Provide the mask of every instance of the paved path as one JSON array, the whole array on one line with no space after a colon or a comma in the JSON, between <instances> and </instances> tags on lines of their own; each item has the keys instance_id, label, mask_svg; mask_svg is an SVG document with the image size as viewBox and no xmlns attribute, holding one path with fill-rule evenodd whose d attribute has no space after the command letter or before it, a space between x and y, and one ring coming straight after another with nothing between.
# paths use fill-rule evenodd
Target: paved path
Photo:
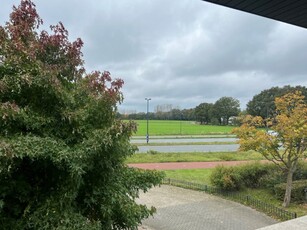
<instances>
[{"instance_id":1,"label":"paved path","mask_svg":"<svg viewBox=\"0 0 307 230\"><path fill-rule=\"evenodd\" d=\"M138 202L149 206L154 206L157 208L157 212L152 219L152 217L143 221L143 225L138 229L157 230L252 230L277 223L276 221L269 217L250 208L237 203L213 196L205 193L171 186L163 185L164 186L153 188L147 193L141 195Z\"/></svg>"},{"instance_id":2,"label":"paved path","mask_svg":"<svg viewBox=\"0 0 307 230\"><path fill-rule=\"evenodd\" d=\"M167 170L176 169L186 169L205 168L213 168L219 165L231 166L235 165L244 164L252 162L253 161L217 161L215 162L181 162L161 163L149 163L131 164L127 164L131 167L133 167L145 169ZM268 162L264 160L262 161L259 162Z\"/></svg>"}]
</instances>

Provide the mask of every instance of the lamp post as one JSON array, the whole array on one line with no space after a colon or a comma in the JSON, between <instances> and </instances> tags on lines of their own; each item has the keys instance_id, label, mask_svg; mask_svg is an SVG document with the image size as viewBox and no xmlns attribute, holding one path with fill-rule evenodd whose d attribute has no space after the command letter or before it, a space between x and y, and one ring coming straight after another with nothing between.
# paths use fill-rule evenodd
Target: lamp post
<instances>
[{"instance_id":1,"label":"lamp post","mask_svg":"<svg viewBox=\"0 0 307 230\"><path fill-rule=\"evenodd\" d=\"M146 141L148 145L149 139L149 116L148 118L149 114L149 101L152 99L150 98L145 98L145 99L147 102L147 112L146 116L147 120L147 128Z\"/></svg>"}]
</instances>

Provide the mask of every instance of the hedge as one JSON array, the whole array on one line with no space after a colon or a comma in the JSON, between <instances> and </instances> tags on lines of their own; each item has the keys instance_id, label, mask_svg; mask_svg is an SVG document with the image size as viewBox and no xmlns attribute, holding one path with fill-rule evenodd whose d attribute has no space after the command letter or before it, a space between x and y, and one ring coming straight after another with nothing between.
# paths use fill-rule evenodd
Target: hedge
<instances>
[{"instance_id":1,"label":"hedge","mask_svg":"<svg viewBox=\"0 0 307 230\"><path fill-rule=\"evenodd\" d=\"M293 181L292 188L291 197L291 201L294 202L300 203L305 202L307 201L306 198L305 191L303 191L307 189L307 180L296 180L298 181ZM284 198L286 187L286 183L282 183L274 186L274 191L275 195L279 200L283 200Z\"/></svg>"}]
</instances>

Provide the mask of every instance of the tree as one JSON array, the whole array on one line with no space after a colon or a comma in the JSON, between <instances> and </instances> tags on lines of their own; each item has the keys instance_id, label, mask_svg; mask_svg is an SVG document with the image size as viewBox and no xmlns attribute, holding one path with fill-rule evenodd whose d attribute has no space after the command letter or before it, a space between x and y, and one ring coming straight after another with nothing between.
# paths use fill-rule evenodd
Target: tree
<instances>
[{"instance_id":1,"label":"tree","mask_svg":"<svg viewBox=\"0 0 307 230\"><path fill-rule=\"evenodd\" d=\"M275 116L274 112L275 112L276 108L274 102L276 97L280 97L290 92L301 91L302 93L305 97L305 101L307 102L307 88L303 86L298 86L292 87L288 85L289 86L279 87L273 87L269 89L261 91L262 92L254 96L252 100L247 103L247 113L253 116L260 116L265 119L270 117L271 118Z\"/></svg>"},{"instance_id":2,"label":"tree","mask_svg":"<svg viewBox=\"0 0 307 230\"><path fill-rule=\"evenodd\" d=\"M231 97L223 97L221 98L215 102L213 109L213 113L216 118L218 119L220 124L228 125L229 119L232 116L236 116L239 114L240 110L240 104L239 100L236 99Z\"/></svg>"},{"instance_id":3,"label":"tree","mask_svg":"<svg viewBox=\"0 0 307 230\"><path fill-rule=\"evenodd\" d=\"M184 109L181 111L182 115L182 119L185 120L191 120L189 121L195 120L195 109L191 108L192 109Z\"/></svg>"},{"instance_id":4,"label":"tree","mask_svg":"<svg viewBox=\"0 0 307 230\"><path fill-rule=\"evenodd\" d=\"M234 130L234 133L238 135L241 150L254 150L259 152L267 159L275 163L287 176L287 184L284 199L283 206L286 207L290 204L293 174L296 171L299 160L306 158L307 136L307 106L304 100L304 96L298 91L274 99L276 108L275 113L277 114L273 122L269 121L268 123L271 124L271 129L275 131L273 135L255 127L263 125L264 121L260 116L253 117L249 115L246 117L245 122L241 127Z\"/></svg>"},{"instance_id":5,"label":"tree","mask_svg":"<svg viewBox=\"0 0 307 230\"><path fill-rule=\"evenodd\" d=\"M116 119L117 105L123 98L121 91L124 82L119 79L112 80L109 71L86 74L83 65L81 49L83 44L80 38L73 42L68 41L68 32L61 23L51 27L51 34L45 31L38 31L42 21L36 11L35 6L30 0L22 0L19 7L14 7L8 23L4 26L0 26L0 223L1 229L124 229L135 228L141 220L154 212L154 208L149 209L135 202L140 190L146 191L152 186L161 182L162 174L155 172L145 171L129 168L124 163L126 157L134 153L135 149L128 141L135 129L135 123L125 123Z\"/></svg>"},{"instance_id":6,"label":"tree","mask_svg":"<svg viewBox=\"0 0 307 230\"><path fill-rule=\"evenodd\" d=\"M199 123L204 124L209 123L212 117L212 113L213 105L212 103L200 103L195 109L195 115L196 121L201 122Z\"/></svg>"}]
</instances>

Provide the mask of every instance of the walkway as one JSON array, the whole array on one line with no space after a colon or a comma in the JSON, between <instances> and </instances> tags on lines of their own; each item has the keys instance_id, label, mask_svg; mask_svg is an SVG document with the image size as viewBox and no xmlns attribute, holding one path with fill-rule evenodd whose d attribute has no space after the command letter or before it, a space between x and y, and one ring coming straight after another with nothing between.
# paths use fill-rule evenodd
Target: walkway
<instances>
[{"instance_id":1,"label":"walkway","mask_svg":"<svg viewBox=\"0 0 307 230\"><path fill-rule=\"evenodd\" d=\"M277 223L276 221L269 217L246 206L201 192L197 191L189 190L176 187L163 185L164 186L153 188L147 193L141 195L138 203L146 204L148 206L154 206L157 208L157 212L152 219L152 217L143 221L143 225L138 229L157 230L252 230Z\"/></svg>"}]
</instances>

